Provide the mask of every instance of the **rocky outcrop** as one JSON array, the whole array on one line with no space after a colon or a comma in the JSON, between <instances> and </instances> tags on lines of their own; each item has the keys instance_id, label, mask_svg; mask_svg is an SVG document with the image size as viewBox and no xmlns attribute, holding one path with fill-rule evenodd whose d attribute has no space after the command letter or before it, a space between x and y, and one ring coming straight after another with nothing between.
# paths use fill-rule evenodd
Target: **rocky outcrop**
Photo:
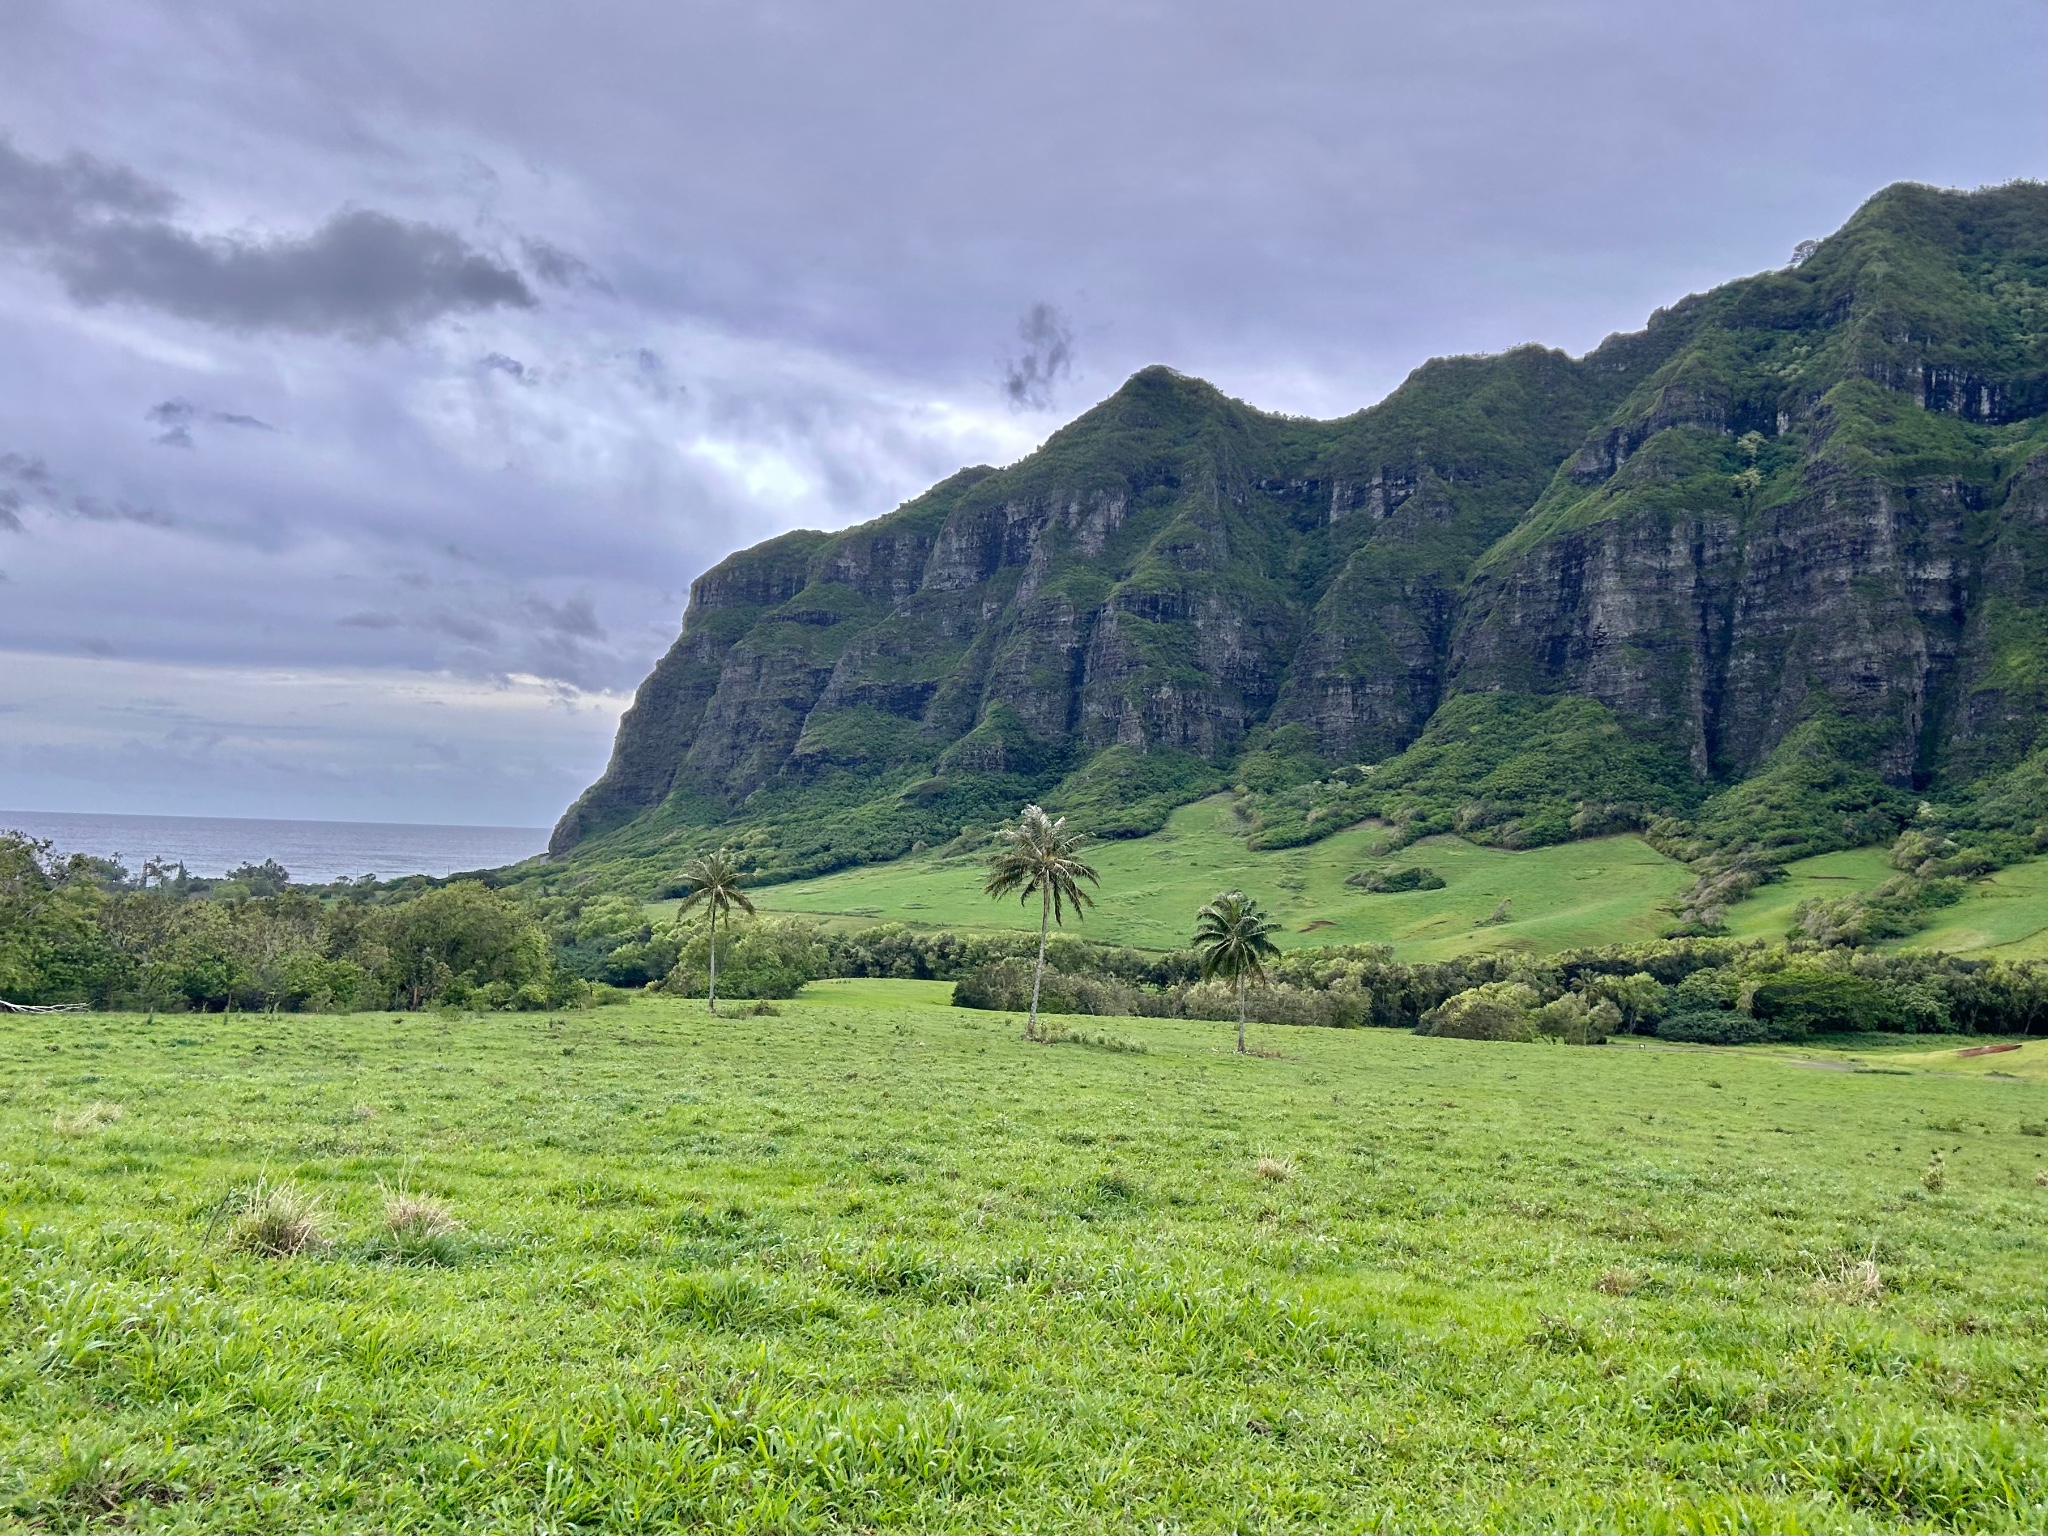
<instances>
[{"instance_id":1,"label":"rocky outcrop","mask_svg":"<svg viewBox=\"0 0 2048 1536\"><path fill-rule=\"evenodd\" d=\"M2048 188L2016 186L1968 196L1905 186L1882 193L1801 265L1688 298L1580 360L1540 348L1427 363L1378 406L1332 423L1271 417L1165 368L1147 369L1016 466L966 471L884 518L835 534L795 533L730 558L696 582L680 637L624 716L612 765L556 829L558 854L646 813L744 819L755 797L828 785L834 807L916 786L921 806L994 774L1014 793L1045 793L1110 748L1228 768L1246 748L1285 731L1300 772L1380 761L1410 745L1447 700L1474 691L1580 695L1606 704L1636 733L1680 750L1703 785L1741 779L1816 712L1866 722L1876 769L1900 787L1987 771L2031 746L2048 693L2048 311Z\"/></svg>"}]
</instances>

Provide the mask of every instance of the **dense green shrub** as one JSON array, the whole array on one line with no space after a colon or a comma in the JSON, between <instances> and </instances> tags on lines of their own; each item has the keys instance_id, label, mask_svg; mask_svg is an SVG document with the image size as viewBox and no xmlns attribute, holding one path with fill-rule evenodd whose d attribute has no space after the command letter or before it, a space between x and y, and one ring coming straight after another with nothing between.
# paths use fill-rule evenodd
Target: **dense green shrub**
<instances>
[{"instance_id":1,"label":"dense green shrub","mask_svg":"<svg viewBox=\"0 0 2048 1536\"><path fill-rule=\"evenodd\" d=\"M1732 1010L1708 1009L1673 1013L1657 1022L1653 1033L1659 1038L1674 1041L1716 1045L1735 1045L1801 1038L1799 1034L1789 1029Z\"/></svg>"},{"instance_id":2,"label":"dense green shrub","mask_svg":"<svg viewBox=\"0 0 2048 1536\"><path fill-rule=\"evenodd\" d=\"M1794 1034L1813 1032L1903 1031L1908 1018L1890 989L1867 978L1841 973L1789 973L1755 987L1748 1010L1758 1019Z\"/></svg>"},{"instance_id":3,"label":"dense green shrub","mask_svg":"<svg viewBox=\"0 0 2048 1536\"><path fill-rule=\"evenodd\" d=\"M1371 893L1395 893L1442 889L1447 883L1439 874L1424 866L1412 866L1395 869L1358 871L1346 877L1345 885Z\"/></svg>"},{"instance_id":4,"label":"dense green shrub","mask_svg":"<svg viewBox=\"0 0 2048 1536\"><path fill-rule=\"evenodd\" d=\"M797 920L756 918L720 928L718 977L720 994L736 999L779 999L793 997L805 982L828 974L827 950L814 926ZM663 991L686 996L704 996L708 989L709 934L703 923L694 923L679 945L679 959L661 985Z\"/></svg>"},{"instance_id":5,"label":"dense green shrub","mask_svg":"<svg viewBox=\"0 0 2048 1536\"><path fill-rule=\"evenodd\" d=\"M574 973L555 966L545 929L530 907L477 881L410 881L375 890L336 887L323 894L290 886L277 865L246 866L228 881L202 881L177 874L145 889L109 860L54 859L47 845L0 833L0 995L14 1002L71 1002L201 1011L456 1006L543 1008L579 1000L585 985Z\"/></svg>"},{"instance_id":6,"label":"dense green shrub","mask_svg":"<svg viewBox=\"0 0 2048 1536\"><path fill-rule=\"evenodd\" d=\"M1111 978L1073 974L1048 968L1042 979L1039 1007L1043 1013L1109 1016L1165 1016L1174 1011L1171 996L1157 991L1148 991ZM953 1000L957 1006L1023 1013L1030 1007L1034 967L1030 959L1010 958L983 965L955 984Z\"/></svg>"},{"instance_id":7,"label":"dense green shrub","mask_svg":"<svg viewBox=\"0 0 2048 1536\"><path fill-rule=\"evenodd\" d=\"M1458 832L1479 843L1524 849L1641 825L1654 817L1688 810L1701 793L1682 755L1629 729L1618 715L1592 699L1503 692L1463 694L1446 701L1412 745L1381 763L1256 797L1253 847L1276 848L1311 842L1375 814L1389 820L1401 842L1440 832Z\"/></svg>"},{"instance_id":8,"label":"dense green shrub","mask_svg":"<svg viewBox=\"0 0 2048 1536\"><path fill-rule=\"evenodd\" d=\"M1539 1030L1534 1015L1540 999L1535 989L1522 982L1493 982L1459 992L1423 1016L1419 1032L1433 1036L1470 1039L1522 1041L1536 1039Z\"/></svg>"}]
</instances>

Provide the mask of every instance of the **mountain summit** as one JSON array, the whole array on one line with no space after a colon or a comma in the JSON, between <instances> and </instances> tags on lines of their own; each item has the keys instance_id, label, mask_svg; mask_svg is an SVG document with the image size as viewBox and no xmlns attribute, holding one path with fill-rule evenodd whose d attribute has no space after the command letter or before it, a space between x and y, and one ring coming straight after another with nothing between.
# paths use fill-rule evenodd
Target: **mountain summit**
<instances>
[{"instance_id":1,"label":"mountain summit","mask_svg":"<svg viewBox=\"0 0 2048 1536\"><path fill-rule=\"evenodd\" d=\"M1894 185L1797 264L1687 298L1579 359L1538 347L1427 362L1380 404L1331 423L1268 415L1164 367L1148 368L1013 467L965 469L889 515L840 533L793 532L729 557L694 583L680 638L638 691L607 769L555 829L553 855L625 862L645 884L692 846L729 841L772 876L812 873L970 834L1038 797L1107 836L1153 831L1174 804L1235 783L1253 841L1299 842L1372 813L1518 846L1662 819L1668 832L1740 821L1742 838L1785 843L1757 777L1774 773L1821 795L1822 842L1888 837L1913 798L2011 767L2033 750L2048 697L2048 186L2017 184L1970 194Z\"/></svg>"}]
</instances>

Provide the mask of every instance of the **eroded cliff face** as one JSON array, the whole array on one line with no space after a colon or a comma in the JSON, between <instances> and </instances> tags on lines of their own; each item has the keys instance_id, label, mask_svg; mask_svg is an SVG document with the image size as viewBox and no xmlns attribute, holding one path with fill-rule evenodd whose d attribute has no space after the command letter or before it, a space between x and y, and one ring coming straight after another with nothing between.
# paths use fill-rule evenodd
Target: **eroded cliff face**
<instances>
[{"instance_id":1,"label":"eroded cliff face","mask_svg":"<svg viewBox=\"0 0 2048 1536\"><path fill-rule=\"evenodd\" d=\"M1221 767L1271 718L1290 680L1304 702L1284 716L1309 720L1337 754L1411 738L1428 716L1448 649L1450 605L1460 572L1530 498L1590 420L1600 398L1596 370L1553 352L1430 364L1380 409L1331 425L1269 417L1165 369L1150 369L1012 470L965 472L888 517L838 535L796 534L732 557L697 582L677 646L648 679L623 723L613 764L556 829L557 853L675 797L730 814L759 791L922 765L954 772L1060 772L1109 747L1182 752ZM1316 701L1354 687L1360 652L1324 599L1336 570L1373 589L1386 623L1413 650L1418 692L1395 713ZM1398 611L1404 584L1410 595L1428 589L1435 610L1417 634ZM1448 406L1469 409L1467 421L1403 421ZM1503 422L1547 421L1548 432L1503 432ZM1359 557L1381 541L1396 549L1384 560ZM1295 661L1308 635L1316 647L1304 670Z\"/></svg>"},{"instance_id":2,"label":"eroded cliff face","mask_svg":"<svg viewBox=\"0 0 2048 1536\"><path fill-rule=\"evenodd\" d=\"M1373 409L1327 424L1268 416L1165 369L1148 369L1012 468L966 471L884 518L837 534L792 534L734 556L696 582L681 636L624 717L612 765L557 828L557 853L658 808L702 823L744 817L759 796L896 794L940 805L948 787L995 774L1017 792L1049 793L1101 753L1178 754L1224 773L1245 749L1290 729L1326 767L1381 761L1413 742L1448 697L1475 691L1585 695L1683 752L1702 783L1740 779L1817 709L1869 722L1881 773L1902 786L2009 762L2035 740L2048 678L2048 190L2020 187L1964 196L1908 187L1881 194L1804 265L1687 299L1578 361L1543 348L1429 363Z\"/></svg>"},{"instance_id":3,"label":"eroded cliff face","mask_svg":"<svg viewBox=\"0 0 2048 1536\"><path fill-rule=\"evenodd\" d=\"M1876 767L1896 784L1924 783L1943 766L1943 723L1957 686L1960 642L1983 560L1970 522L1976 498L1952 479L1904 485L1854 477L1814 463L1797 494L1767 507L1640 508L1560 533L1474 581L1451 667L1457 688L1581 693L1671 735L1704 778L1737 779L1756 769L1791 728L1822 705L1882 727L1885 740Z\"/></svg>"}]
</instances>

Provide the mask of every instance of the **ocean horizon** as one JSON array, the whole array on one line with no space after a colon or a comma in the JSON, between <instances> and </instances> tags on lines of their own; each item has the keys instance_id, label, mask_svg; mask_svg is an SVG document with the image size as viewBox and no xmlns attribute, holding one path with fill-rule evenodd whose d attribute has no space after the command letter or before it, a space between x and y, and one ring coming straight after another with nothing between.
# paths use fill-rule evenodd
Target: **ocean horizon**
<instances>
[{"instance_id":1,"label":"ocean horizon","mask_svg":"<svg viewBox=\"0 0 2048 1536\"><path fill-rule=\"evenodd\" d=\"M57 851L118 859L133 872L148 858L182 864L195 876L215 877L239 865L273 859L286 868L295 882L317 884L368 874L387 879L417 874L439 876L512 864L545 851L550 829L540 828L275 819L0 811L0 829L51 841Z\"/></svg>"}]
</instances>

